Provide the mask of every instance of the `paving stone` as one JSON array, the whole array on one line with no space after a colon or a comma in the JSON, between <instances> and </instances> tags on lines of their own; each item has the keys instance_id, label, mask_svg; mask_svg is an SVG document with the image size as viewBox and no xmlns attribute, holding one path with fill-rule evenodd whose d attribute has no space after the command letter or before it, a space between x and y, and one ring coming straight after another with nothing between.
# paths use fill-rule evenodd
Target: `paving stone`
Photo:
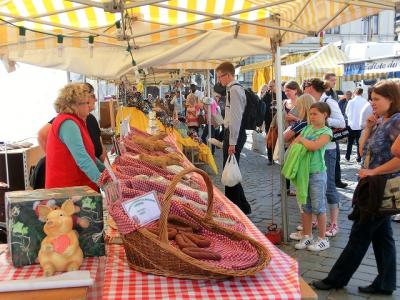
<instances>
[{"instance_id":1,"label":"paving stone","mask_svg":"<svg viewBox=\"0 0 400 300\"><path fill-rule=\"evenodd\" d=\"M247 142L241 156L240 165L241 171L244 175L242 183L246 196L252 207L252 214L248 216L262 232L267 232L267 226L271 223L271 213L273 209L275 223L281 228L281 199L277 196L280 192L280 171L278 165L268 166L266 156L260 155L251 151L251 133L249 132ZM341 143L341 158L342 180L350 185L345 189L338 189L341 202L339 218L340 230L337 236L330 239L331 249L317 253L304 250L295 250L293 241L277 246L283 251L296 259L299 263L299 268L306 282L310 282L314 279L325 277L343 250L347 243L353 222L347 219L352 210L351 201L357 182L356 174L359 169L359 164L355 162L355 148L353 152L353 156L350 162L344 160L345 145ZM377 299L373 296L360 294L357 289L358 285L366 285L376 276L377 272L375 258L371 246L364 259L346 289L335 291L316 291L320 299ZM296 231L296 226L300 224L300 213L295 197L288 197L287 202L288 227L289 233ZM215 153L215 159L220 171L220 175L211 175L214 185L224 192L220 181L222 170L222 151L218 149ZM392 223L396 247L400 249L400 224ZM398 284L400 290L400 250L397 255L397 272ZM396 297L387 297L381 299L400 299L400 291L396 291Z\"/></svg>"},{"instance_id":2,"label":"paving stone","mask_svg":"<svg viewBox=\"0 0 400 300\"><path fill-rule=\"evenodd\" d=\"M349 288L343 288L345 289L332 290L329 294L329 295L327 299L339 299L344 300L348 299L355 300L361 300L368 299L368 296L363 296L360 294L353 294L353 293L349 291Z\"/></svg>"},{"instance_id":3,"label":"paving stone","mask_svg":"<svg viewBox=\"0 0 400 300\"><path fill-rule=\"evenodd\" d=\"M307 277L307 278L318 279L316 280L323 279L326 277L326 273L325 272L321 272L314 270L310 270L306 272L303 275Z\"/></svg>"}]
</instances>

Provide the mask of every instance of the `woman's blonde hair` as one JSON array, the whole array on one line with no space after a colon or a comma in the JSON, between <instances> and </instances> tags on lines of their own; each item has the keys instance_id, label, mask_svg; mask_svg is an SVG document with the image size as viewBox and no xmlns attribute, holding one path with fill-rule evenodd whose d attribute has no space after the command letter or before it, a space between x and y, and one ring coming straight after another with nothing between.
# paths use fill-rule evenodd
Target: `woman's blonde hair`
<instances>
[{"instance_id":1,"label":"woman's blonde hair","mask_svg":"<svg viewBox=\"0 0 400 300\"><path fill-rule=\"evenodd\" d=\"M309 112L311 106L315 101L314 97L313 97L309 94L304 94L299 97L298 98L296 104L296 109L298 110L299 114L299 118L304 121L306 121L309 123L310 123L309 116L308 112Z\"/></svg>"},{"instance_id":2,"label":"woman's blonde hair","mask_svg":"<svg viewBox=\"0 0 400 300\"><path fill-rule=\"evenodd\" d=\"M89 88L86 84L82 83L69 83L63 87L60 91L58 96L54 104L55 109L57 113L69 113L73 114L76 113L78 102L83 99L87 99L91 96L91 92Z\"/></svg>"}]
</instances>

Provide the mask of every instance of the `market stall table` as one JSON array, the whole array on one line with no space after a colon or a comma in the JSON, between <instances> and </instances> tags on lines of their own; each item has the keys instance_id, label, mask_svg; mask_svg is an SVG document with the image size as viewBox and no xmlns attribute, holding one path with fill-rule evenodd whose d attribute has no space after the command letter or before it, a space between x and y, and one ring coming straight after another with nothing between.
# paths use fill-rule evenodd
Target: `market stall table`
<instances>
[{"instance_id":1,"label":"market stall table","mask_svg":"<svg viewBox=\"0 0 400 300\"><path fill-rule=\"evenodd\" d=\"M281 299L301 299L300 287L297 262L274 246L269 241L240 210L228 200L218 189L214 188L215 197L224 202L226 211L240 218L240 220L246 227L248 234L262 243L269 249L272 258L270 264L262 271L252 276L242 277L225 280L185 280L174 278L162 277L135 271L129 268L124 249L122 245L109 245L104 276L104 284L103 295L104 299L221 299L266 299L270 298Z\"/></svg>"},{"instance_id":2,"label":"market stall table","mask_svg":"<svg viewBox=\"0 0 400 300\"><path fill-rule=\"evenodd\" d=\"M94 280L94 284L89 287L84 287L51 289L35 290L31 291L27 290L23 291L7 292L0 292L0 299L16 299L20 300L25 299L55 299L59 300L68 299L85 299L92 300L101 299L102 287L103 280L102 276L105 263L105 257L88 257L90 258L85 258L80 270L86 270L90 272L90 277ZM0 244L0 286L4 281L15 280L28 280L43 277L43 272L39 264L26 266L20 268L16 268L11 265L9 261L7 248L7 244Z\"/></svg>"}]
</instances>

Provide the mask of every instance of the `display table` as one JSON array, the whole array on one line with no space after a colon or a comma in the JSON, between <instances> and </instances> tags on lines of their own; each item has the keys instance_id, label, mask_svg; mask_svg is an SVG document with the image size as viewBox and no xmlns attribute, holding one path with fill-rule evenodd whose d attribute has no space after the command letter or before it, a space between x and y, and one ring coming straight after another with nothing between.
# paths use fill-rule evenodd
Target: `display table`
<instances>
[{"instance_id":1,"label":"display table","mask_svg":"<svg viewBox=\"0 0 400 300\"><path fill-rule=\"evenodd\" d=\"M108 246L106 265L104 275L104 288L103 293L104 299L221 299L266 299L270 298L281 299L301 299L300 287L297 262L274 246L269 241L241 211L238 207L231 203L218 189L214 188L215 197L224 202L226 211L238 217L245 226L248 235L256 239L268 248L272 258L270 264L262 271L252 276L235 278L221 281L215 280L186 280L156 276L135 271L129 268L124 249L122 245L112 245Z\"/></svg>"},{"instance_id":2,"label":"display table","mask_svg":"<svg viewBox=\"0 0 400 300\"><path fill-rule=\"evenodd\" d=\"M167 129L157 120L158 129L159 127L161 131L166 131L174 136L177 146L182 150L183 147L194 147L198 148L199 154L199 159L209 165L215 174L218 174L218 169L215 163L215 161L210 149L206 144L200 144L189 137L183 138L177 130L173 129ZM123 107L118 110L116 118L116 132L119 132L119 125L122 120L126 118L130 117L130 126L146 132L148 125L148 118L144 113L137 109L133 107Z\"/></svg>"},{"instance_id":3,"label":"display table","mask_svg":"<svg viewBox=\"0 0 400 300\"><path fill-rule=\"evenodd\" d=\"M136 271L130 268L122 245L108 245L104 279L103 295L104 299L272 299L301 299L301 294L297 261L281 251L271 243L243 213L240 209L224 196L215 186L214 188L215 203L222 205L224 212L239 219L246 229L246 234L263 244L270 252L271 260L265 269L251 276L241 277L223 280L189 280L158 276ZM120 241L115 232L110 232L108 241ZM177 143L171 135L163 140L168 140L172 147L179 151L173 144ZM193 167L186 158L183 164L185 169ZM194 181L202 180L199 174L193 172L191 176L197 177ZM124 176L133 176L128 171Z\"/></svg>"},{"instance_id":4,"label":"display table","mask_svg":"<svg viewBox=\"0 0 400 300\"><path fill-rule=\"evenodd\" d=\"M0 292L0 299L5 300L9 300L16 299L20 300L27 299L42 299L55 299L59 300L68 299L85 299L94 300L101 299L102 296L103 272L105 264L105 257L91 257L89 258L85 258L80 270L86 270L90 272L90 276L94 280L94 284L90 287L81 287L69 288L51 289L28 291L4 292ZM9 263L7 255L7 245L3 244L0 244L0 286L2 281L11 280L33 279L44 276L43 275L40 265L32 265L19 268L15 268Z\"/></svg>"}]
</instances>

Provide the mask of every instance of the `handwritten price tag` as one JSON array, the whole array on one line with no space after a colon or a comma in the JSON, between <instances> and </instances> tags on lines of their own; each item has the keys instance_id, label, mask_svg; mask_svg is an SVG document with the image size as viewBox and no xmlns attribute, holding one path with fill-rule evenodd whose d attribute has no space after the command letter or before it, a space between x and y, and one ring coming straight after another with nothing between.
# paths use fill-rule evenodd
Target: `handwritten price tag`
<instances>
[{"instance_id":1,"label":"handwritten price tag","mask_svg":"<svg viewBox=\"0 0 400 300\"><path fill-rule=\"evenodd\" d=\"M141 227L151 222L159 219L161 213L158 199L155 191L151 192L126 201L122 203L124 209L128 216L137 222Z\"/></svg>"}]
</instances>

